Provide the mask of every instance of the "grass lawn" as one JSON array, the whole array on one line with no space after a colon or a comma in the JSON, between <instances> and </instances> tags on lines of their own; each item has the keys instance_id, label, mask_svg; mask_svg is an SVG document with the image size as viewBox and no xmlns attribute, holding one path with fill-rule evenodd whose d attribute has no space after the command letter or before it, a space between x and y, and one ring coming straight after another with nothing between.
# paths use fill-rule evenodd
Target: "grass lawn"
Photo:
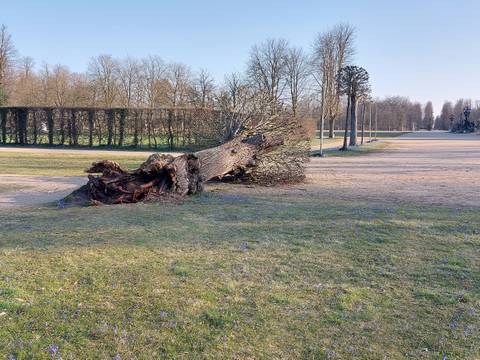
<instances>
[{"instance_id":1,"label":"grass lawn","mask_svg":"<svg viewBox=\"0 0 480 360\"><path fill-rule=\"evenodd\" d=\"M86 151L80 152L50 152L46 153L41 150L37 152L34 148L30 151L20 152L4 152L0 151L0 174L34 175L57 176L85 176L84 170L90 166L92 162L107 159L116 161L130 168L134 168L141 164L148 156L144 153L134 154L130 153L124 154L117 152L113 152L110 154L100 154L93 152Z\"/></svg>"},{"instance_id":2,"label":"grass lawn","mask_svg":"<svg viewBox=\"0 0 480 360\"><path fill-rule=\"evenodd\" d=\"M347 151L340 151L338 147L332 148L328 148L324 150L324 155L330 157L344 157L364 155L383 151L389 147L389 143L384 141L377 141L370 143L366 143L363 145L353 146L349 146ZM311 156L318 156L319 150L315 150L311 152Z\"/></svg>"},{"instance_id":3,"label":"grass lawn","mask_svg":"<svg viewBox=\"0 0 480 360\"><path fill-rule=\"evenodd\" d=\"M206 193L189 199L183 205L163 204L139 204L124 206L59 209L46 207L0 211L0 356L4 358L67 359L111 359L118 354L123 359L181 358L375 359L394 358L463 359L480 357L480 212L476 209L372 203L331 202L310 197L255 197L214 193Z\"/></svg>"}]
</instances>

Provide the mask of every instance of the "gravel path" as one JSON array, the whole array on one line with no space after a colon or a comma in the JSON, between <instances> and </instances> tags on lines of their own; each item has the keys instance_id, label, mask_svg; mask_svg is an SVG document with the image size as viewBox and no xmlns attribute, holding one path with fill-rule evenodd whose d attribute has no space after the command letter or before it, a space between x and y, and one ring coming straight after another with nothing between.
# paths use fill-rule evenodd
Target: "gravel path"
<instances>
[{"instance_id":1,"label":"gravel path","mask_svg":"<svg viewBox=\"0 0 480 360\"><path fill-rule=\"evenodd\" d=\"M371 154L367 156L318 159L313 159L309 167L307 189L320 195L336 198L397 201L419 203L470 206L480 206L480 135L454 134L434 131L413 133L388 140L391 145L385 152Z\"/></svg>"},{"instance_id":2,"label":"gravel path","mask_svg":"<svg viewBox=\"0 0 480 360\"><path fill-rule=\"evenodd\" d=\"M67 195L73 190L86 182L86 177L60 177L38 176L27 176L5 175L0 175L0 184L5 184L20 187L16 190L0 193L0 209L29 205L36 205L56 201Z\"/></svg>"}]
</instances>

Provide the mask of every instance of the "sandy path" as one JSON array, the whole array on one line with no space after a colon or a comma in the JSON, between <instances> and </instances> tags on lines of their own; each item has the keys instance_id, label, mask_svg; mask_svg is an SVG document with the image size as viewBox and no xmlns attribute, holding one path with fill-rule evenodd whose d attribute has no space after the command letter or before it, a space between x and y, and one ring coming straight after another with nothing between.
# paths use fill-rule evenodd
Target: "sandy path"
<instances>
[{"instance_id":1,"label":"sandy path","mask_svg":"<svg viewBox=\"0 0 480 360\"><path fill-rule=\"evenodd\" d=\"M67 195L73 190L86 182L86 177L60 177L38 176L27 176L5 175L0 175L0 184L5 184L15 186L19 186L20 190L11 191L0 193L0 209L20 206L25 205L34 205L56 201Z\"/></svg>"},{"instance_id":2,"label":"sandy path","mask_svg":"<svg viewBox=\"0 0 480 360\"><path fill-rule=\"evenodd\" d=\"M240 192L244 194L253 193L260 195L271 194L291 196L305 196L316 198L320 201L327 200L377 201L410 204L431 204L455 206L480 207L480 136L476 135L454 134L434 131L432 132L418 132L384 140L390 144L386 151L361 156L312 158L307 170L307 181L303 184L278 188L241 188L231 189L221 184L216 184L215 188L220 191Z\"/></svg>"},{"instance_id":3,"label":"sandy path","mask_svg":"<svg viewBox=\"0 0 480 360\"><path fill-rule=\"evenodd\" d=\"M435 131L414 133L384 140L391 144L387 151L362 156L313 158L308 166L306 183L294 186L287 186L278 188L242 187L225 184L210 184L207 189L264 195L269 193L315 197L332 200L338 199L450 205L457 206L480 206L480 139L479 135L461 135ZM35 187L11 192L0 193L0 208L22 205L31 205L58 200L86 181L85 177L48 177L0 176L0 183L11 182Z\"/></svg>"},{"instance_id":4,"label":"sandy path","mask_svg":"<svg viewBox=\"0 0 480 360\"><path fill-rule=\"evenodd\" d=\"M415 203L469 206L480 206L480 145L480 135L453 134L442 132L416 132L387 140L391 145L385 152L356 157L333 157L322 159L314 158L309 165L306 188L308 192L320 197L343 199L357 199Z\"/></svg>"}]
</instances>

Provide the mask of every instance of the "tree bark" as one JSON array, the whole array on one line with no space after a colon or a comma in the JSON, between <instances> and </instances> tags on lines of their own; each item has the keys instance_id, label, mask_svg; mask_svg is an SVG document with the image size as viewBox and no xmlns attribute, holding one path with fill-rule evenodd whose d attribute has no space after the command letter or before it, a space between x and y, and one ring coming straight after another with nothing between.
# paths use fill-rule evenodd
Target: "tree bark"
<instances>
[{"instance_id":1,"label":"tree bark","mask_svg":"<svg viewBox=\"0 0 480 360\"><path fill-rule=\"evenodd\" d=\"M361 128L361 145L365 144L364 143L365 127L366 109L366 105L364 101L363 103L362 121Z\"/></svg>"},{"instance_id":2,"label":"tree bark","mask_svg":"<svg viewBox=\"0 0 480 360\"><path fill-rule=\"evenodd\" d=\"M64 112L63 108L60 112L60 141L61 145L64 145L65 141L65 121Z\"/></svg>"},{"instance_id":3,"label":"tree bark","mask_svg":"<svg viewBox=\"0 0 480 360\"><path fill-rule=\"evenodd\" d=\"M335 127L335 118L330 118L329 121L329 138L335 138L334 125Z\"/></svg>"},{"instance_id":4,"label":"tree bark","mask_svg":"<svg viewBox=\"0 0 480 360\"><path fill-rule=\"evenodd\" d=\"M115 118L115 114L114 110L108 109L110 110L106 110L107 124L107 133L108 131L107 138L107 145L110 146L112 145L113 141L114 124Z\"/></svg>"},{"instance_id":5,"label":"tree bark","mask_svg":"<svg viewBox=\"0 0 480 360\"><path fill-rule=\"evenodd\" d=\"M127 114L127 110L126 109L122 109L120 110L119 127L119 139L118 144L119 146L123 146L124 145L125 129L126 118Z\"/></svg>"},{"instance_id":6,"label":"tree bark","mask_svg":"<svg viewBox=\"0 0 480 360\"><path fill-rule=\"evenodd\" d=\"M65 198L64 202L76 204L113 204L166 199L178 199L190 194L201 192L205 182L213 179L256 183L261 184L274 184L300 181L304 179L304 164L308 159L309 147L305 131L295 120L291 119L276 119L275 123L261 123L250 130L244 130L231 141L216 147L175 157L157 153L153 154L136 170L128 171L113 161L105 160L94 163L86 172L90 174L102 173L99 175L88 175L88 183Z\"/></svg>"},{"instance_id":7,"label":"tree bark","mask_svg":"<svg viewBox=\"0 0 480 360\"><path fill-rule=\"evenodd\" d=\"M54 139L53 140L54 130L54 125L53 110L49 109L47 109L46 112L47 121L48 141L49 145L53 145Z\"/></svg>"},{"instance_id":8,"label":"tree bark","mask_svg":"<svg viewBox=\"0 0 480 360\"><path fill-rule=\"evenodd\" d=\"M2 143L5 144L7 143L7 111L3 109L0 109L0 117L1 135Z\"/></svg>"},{"instance_id":9,"label":"tree bark","mask_svg":"<svg viewBox=\"0 0 480 360\"><path fill-rule=\"evenodd\" d=\"M89 110L88 113L88 122L89 140L89 147L93 147L93 136L94 124L95 114L95 110Z\"/></svg>"},{"instance_id":10,"label":"tree bark","mask_svg":"<svg viewBox=\"0 0 480 360\"><path fill-rule=\"evenodd\" d=\"M351 94L350 105L350 123L351 121L350 128L351 126L350 133L350 138L349 145L352 146L356 146L357 144L357 119L356 114L357 100L355 96Z\"/></svg>"},{"instance_id":11,"label":"tree bark","mask_svg":"<svg viewBox=\"0 0 480 360\"><path fill-rule=\"evenodd\" d=\"M351 104L350 101L350 97L348 97L347 102L347 109L345 118L344 135L343 145L341 149L340 150L344 151L348 150L348 145L347 141L348 133L348 126L349 122L350 108Z\"/></svg>"},{"instance_id":12,"label":"tree bark","mask_svg":"<svg viewBox=\"0 0 480 360\"><path fill-rule=\"evenodd\" d=\"M21 144L26 144L27 142L27 128L28 114L28 110L25 108L19 108L17 111L17 121L18 143Z\"/></svg>"}]
</instances>

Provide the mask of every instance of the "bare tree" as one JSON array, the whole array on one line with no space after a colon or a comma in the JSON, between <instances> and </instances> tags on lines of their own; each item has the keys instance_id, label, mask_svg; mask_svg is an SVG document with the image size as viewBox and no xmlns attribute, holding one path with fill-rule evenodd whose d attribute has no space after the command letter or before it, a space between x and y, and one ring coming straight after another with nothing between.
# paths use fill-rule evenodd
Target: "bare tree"
<instances>
[{"instance_id":1,"label":"bare tree","mask_svg":"<svg viewBox=\"0 0 480 360\"><path fill-rule=\"evenodd\" d=\"M289 47L286 53L286 66L285 77L289 92L292 111L293 116L297 116L299 101L305 89L309 73L307 57L306 56L301 48Z\"/></svg>"},{"instance_id":2,"label":"bare tree","mask_svg":"<svg viewBox=\"0 0 480 360\"><path fill-rule=\"evenodd\" d=\"M211 105L213 100L214 96L215 87L213 79L206 69L201 69L194 80L193 93L193 103L200 107L205 108Z\"/></svg>"},{"instance_id":3,"label":"bare tree","mask_svg":"<svg viewBox=\"0 0 480 360\"><path fill-rule=\"evenodd\" d=\"M314 51L313 58L311 63L312 67L312 75L316 83L320 89L320 119L318 128L320 131L320 156L323 156L324 128L326 113L330 111L333 105L332 101L338 88L336 78L336 74L334 70L336 62L335 59L335 45L333 33L326 33L318 36L314 45ZM331 137L333 137L333 122L330 126Z\"/></svg>"},{"instance_id":4,"label":"bare tree","mask_svg":"<svg viewBox=\"0 0 480 360\"><path fill-rule=\"evenodd\" d=\"M355 53L354 45L355 35L355 29L351 26L347 24L339 24L330 30L324 33L318 34L313 45L313 62L312 60L314 78L319 86L321 95L322 113L329 123L329 137L333 138L335 122L340 113L340 93L337 81L337 76L340 69L351 62Z\"/></svg>"},{"instance_id":5,"label":"bare tree","mask_svg":"<svg viewBox=\"0 0 480 360\"><path fill-rule=\"evenodd\" d=\"M67 104L69 99L67 98L68 92L70 85L70 77L71 75L69 70L67 67L58 64L53 67L51 75L51 79L52 83L54 98L54 105L58 107L65 107Z\"/></svg>"},{"instance_id":6,"label":"bare tree","mask_svg":"<svg viewBox=\"0 0 480 360\"><path fill-rule=\"evenodd\" d=\"M178 135L180 132L183 144L184 146L186 140L185 127L185 117L181 118L180 125L177 117L178 113L176 107L180 106L184 106L188 96L191 92L192 87L191 72L187 65L180 63L173 63L168 66L167 78L168 84L168 90L167 95L170 105L175 109L168 116L167 121L168 141L170 149L173 149L174 145L174 133L173 129L174 123L181 128L176 131L177 135L177 143L178 141Z\"/></svg>"},{"instance_id":7,"label":"bare tree","mask_svg":"<svg viewBox=\"0 0 480 360\"><path fill-rule=\"evenodd\" d=\"M135 99L135 92L139 90L140 65L138 61L130 57L128 57L118 62L115 70L119 85L119 93L120 103L123 107L130 108L132 104Z\"/></svg>"},{"instance_id":8,"label":"bare tree","mask_svg":"<svg viewBox=\"0 0 480 360\"><path fill-rule=\"evenodd\" d=\"M239 73L233 73L225 76L224 85L220 88L216 99L216 103L222 114L221 118L213 126L216 132L215 137L221 142L233 139L245 121L247 121L250 114L250 108L252 94L247 82Z\"/></svg>"},{"instance_id":9,"label":"bare tree","mask_svg":"<svg viewBox=\"0 0 480 360\"><path fill-rule=\"evenodd\" d=\"M164 93L163 89L166 85L167 68L162 59L157 56L149 56L142 60L141 69L141 81L144 92L144 103L149 107L154 107L166 104L167 99L163 97Z\"/></svg>"},{"instance_id":10,"label":"bare tree","mask_svg":"<svg viewBox=\"0 0 480 360\"><path fill-rule=\"evenodd\" d=\"M34 59L28 56L26 56L19 59L17 67L18 71L14 88L11 101L20 105L24 105L29 106L36 104L38 101L37 97L38 95L37 87L38 83L38 79L34 70L35 64Z\"/></svg>"},{"instance_id":11,"label":"bare tree","mask_svg":"<svg viewBox=\"0 0 480 360\"><path fill-rule=\"evenodd\" d=\"M184 64L180 63L173 63L169 64L167 72L167 79L169 87L167 94L169 100L170 106L175 107L184 105L191 88L191 72L188 66Z\"/></svg>"},{"instance_id":12,"label":"bare tree","mask_svg":"<svg viewBox=\"0 0 480 360\"><path fill-rule=\"evenodd\" d=\"M252 84L261 94L266 100L266 107L270 114L272 115L277 113L280 105L280 101L286 84L285 80L286 58L288 46L288 42L283 39L269 39L259 45L254 45L251 51L249 60L247 73Z\"/></svg>"},{"instance_id":13,"label":"bare tree","mask_svg":"<svg viewBox=\"0 0 480 360\"><path fill-rule=\"evenodd\" d=\"M12 67L16 58L17 53L15 48L10 34L7 30L6 26L2 24L0 27L0 105L6 102L6 84L7 80L8 72Z\"/></svg>"},{"instance_id":14,"label":"bare tree","mask_svg":"<svg viewBox=\"0 0 480 360\"><path fill-rule=\"evenodd\" d=\"M92 58L88 67L88 73L91 80L94 85L98 90L98 94L101 102L105 107L113 107L117 95L118 85L116 73L117 61L110 55L100 55L100 56Z\"/></svg>"},{"instance_id":15,"label":"bare tree","mask_svg":"<svg viewBox=\"0 0 480 360\"><path fill-rule=\"evenodd\" d=\"M430 101L425 105L424 114L424 126L425 126L427 130L432 130L434 125L433 105L431 101Z\"/></svg>"},{"instance_id":16,"label":"bare tree","mask_svg":"<svg viewBox=\"0 0 480 360\"><path fill-rule=\"evenodd\" d=\"M453 124L451 124L451 119L453 119L453 106L451 102L448 101L443 104L441 112L439 119L435 123L435 129L446 130L450 129Z\"/></svg>"}]
</instances>

